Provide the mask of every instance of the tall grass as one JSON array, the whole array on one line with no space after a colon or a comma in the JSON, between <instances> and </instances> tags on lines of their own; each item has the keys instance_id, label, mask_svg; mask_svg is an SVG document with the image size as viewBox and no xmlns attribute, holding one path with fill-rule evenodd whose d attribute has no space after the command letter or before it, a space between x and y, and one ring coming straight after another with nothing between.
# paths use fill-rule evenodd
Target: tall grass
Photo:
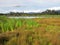
<instances>
[{"instance_id":1,"label":"tall grass","mask_svg":"<svg viewBox=\"0 0 60 45\"><path fill-rule=\"evenodd\" d=\"M0 28L1 32L12 31L17 28L22 26L22 21L19 19L12 19L1 17L0 20Z\"/></svg>"},{"instance_id":2,"label":"tall grass","mask_svg":"<svg viewBox=\"0 0 60 45\"><path fill-rule=\"evenodd\" d=\"M6 20L4 21L5 23L2 23L0 24L0 28L2 28L2 31L5 32L5 31L10 31L0 35L0 42L1 42L1 39L4 40L4 42L0 43L0 44L3 44L5 41L6 43L4 45L60 45L60 18L43 18L43 19L40 19L40 18L39 19L7 19L7 21ZM6 39L8 39L8 41L6 42ZM5 36L2 38L2 35ZM12 30L16 29L15 31ZM6 22L5 21L6 21ZM18 28L18 29L17 28ZM13 31L13 32L12 32ZM5 38L6 38L6 39ZM5 40L4 39L5 39Z\"/></svg>"},{"instance_id":3,"label":"tall grass","mask_svg":"<svg viewBox=\"0 0 60 45\"><path fill-rule=\"evenodd\" d=\"M20 19L8 18L3 16L3 17L0 18L0 32L13 31L15 29L20 28L18 27L23 27L24 25L28 28L34 27L38 27L40 25L38 23L30 19Z\"/></svg>"}]
</instances>

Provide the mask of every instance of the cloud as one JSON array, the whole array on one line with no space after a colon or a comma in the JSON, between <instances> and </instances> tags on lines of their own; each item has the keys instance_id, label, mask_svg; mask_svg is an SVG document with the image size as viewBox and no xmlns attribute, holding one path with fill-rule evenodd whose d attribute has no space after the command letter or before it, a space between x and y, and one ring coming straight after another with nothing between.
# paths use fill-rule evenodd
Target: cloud
<instances>
[{"instance_id":1,"label":"cloud","mask_svg":"<svg viewBox=\"0 0 60 45\"><path fill-rule=\"evenodd\" d=\"M4 7L11 6L20 5L18 4L23 5L29 5L27 6L32 5L44 5L53 4L60 3L60 0L0 0L0 7Z\"/></svg>"},{"instance_id":2,"label":"cloud","mask_svg":"<svg viewBox=\"0 0 60 45\"><path fill-rule=\"evenodd\" d=\"M18 8L23 6L20 5L16 5L11 7L18 7Z\"/></svg>"},{"instance_id":3,"label":"cloud","mask_svg":"<svg viewBox=\"0 0 60 45\"><path fill-rule=\"evenodd\" d=\"M0 10L10 10L8 9L12 10L13 9L20 10L18 9L23 10L37 10L42 9L40 10L52 7L57 7L58 6L59 8L60 4L59 6L60 2L60 0L0 0Z\"/></svg>"},{"instance_id":4,"label":"cloud","mask_svg":"<svg viewBox=\"0 0 60 45\"><path fill-rule=\"evenodd\" d=\"M22 2L21 0L0 0L0 7L8 7L15 6L23 3Z\"/></svg>"},{"instance_id":5,"label":"cloud","mask_svg":"<svg viewBox=\"0 0 60 45\"><path fill-rule=\"evenodd\" d=\"M54 10L60 10L60 7L52 7L50 8L47 9Z\"/></svg>"}]
</instances>

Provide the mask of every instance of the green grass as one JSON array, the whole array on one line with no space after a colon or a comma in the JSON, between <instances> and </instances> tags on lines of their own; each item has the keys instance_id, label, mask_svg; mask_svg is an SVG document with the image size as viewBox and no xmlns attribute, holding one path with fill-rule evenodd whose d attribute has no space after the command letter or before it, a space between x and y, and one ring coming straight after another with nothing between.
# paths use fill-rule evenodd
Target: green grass
<instances>
[{"instance_id":1,"label":"green grass","mask_svg":"<svg viewBox=\"0 0 60 45\"><path fill-rule=\"evenodd\" d=\"M32 27L39 27L37 26L41 25L36 22L30 19L18 19L10 18L10 19L5 17L1 17L0 22L0 32L12 31L20 27L26 26L28 30L29 29ZM4 18L4 19L3 20L3 18Z\"/></svg>"}]
</instances>

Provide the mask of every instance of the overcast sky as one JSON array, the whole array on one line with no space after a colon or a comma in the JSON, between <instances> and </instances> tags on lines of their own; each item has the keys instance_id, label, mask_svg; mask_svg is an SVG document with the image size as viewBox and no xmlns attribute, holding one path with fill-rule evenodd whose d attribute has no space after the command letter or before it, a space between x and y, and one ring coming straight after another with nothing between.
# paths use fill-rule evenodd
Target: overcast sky
<instances>
[{"instance_id":1,"label":"overcast sky","mask_svg":"<svg viewBox=\"0 0 60 45\"><path fill-rule=\"evenodd\" d=\"M53 7L60 7L60 0L0 0L0 11L15 10L41 10Z\"/></svg>"}]
</instances>

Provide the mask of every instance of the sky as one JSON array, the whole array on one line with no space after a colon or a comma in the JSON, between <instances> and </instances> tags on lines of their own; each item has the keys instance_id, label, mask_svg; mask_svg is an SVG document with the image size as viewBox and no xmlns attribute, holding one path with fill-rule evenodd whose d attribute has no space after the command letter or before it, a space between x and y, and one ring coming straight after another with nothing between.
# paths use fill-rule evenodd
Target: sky
<instances>
[{"instance_id":1,"label":"sky","mask_svg":"<svg viewBox=\"0 0 60 45\"><path fill-rule=\"evenodd\" d=\"M27 10L25 11L30 10L35 10L33 11L38 10L43 10L54 7L60 7L60 0L0 0L0 12L4 12L13 11L22 11Z\"/></svg>"}]
</instances>

